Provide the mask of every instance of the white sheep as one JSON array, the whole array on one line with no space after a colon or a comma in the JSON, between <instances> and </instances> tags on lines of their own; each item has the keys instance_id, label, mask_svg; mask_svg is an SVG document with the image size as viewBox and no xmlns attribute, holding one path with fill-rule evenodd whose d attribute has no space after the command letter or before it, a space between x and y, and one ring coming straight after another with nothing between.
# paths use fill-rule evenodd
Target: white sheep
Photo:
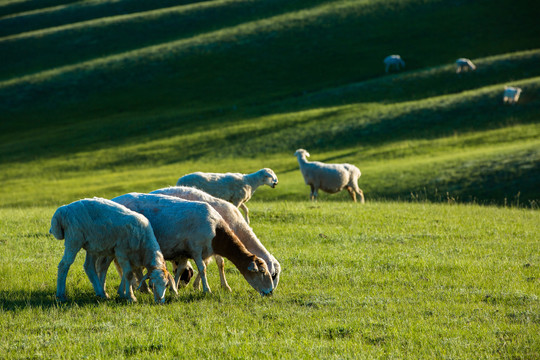
<instances>
[{"instance_id":1,"label":"white sheep","mask_svg":"<svg viewBox=\"0 0 540 360\"><path fill-rule=\"evenodd\" d=\"M179 273L183 272L184 267L190 258L195 261L201 277L204 292L211 292L207 281L205 261L215 253L230 260L238 269L250 285L262 295L272 294L273 284L266 262L249 252L215 209L203 202L188 201L170 196L155 194L130 193L117 197L112 200L147 217L151 224L164 257L167 260L176 261L179 265Z\"/></svg>"},{"instance_id":2,"label":"white sheep","mask_svg":"<svg viewBox=\"0 0 540 360\"><path fill-rule=\"evenodd\" d=\"M272 277L274 290L277 287L281 270L281 266L274 256L270 254L257 237L250 226L246 222L239 211L235 206L228 202L210 195L201 190L195 188L182 186L177 186L159 189L149 193L152 194L159 194L172 196L191 201L200 201L208 203L211 206L219 213L248 251L264 260ZM230 287L227 283L225 276L223 259L219 256L215 256L219 268L221 283L223 287L230 291ZM194 282L194 286L197 287L201 277L198 275ZM175 276L178 280L179 273Z\"/></svg>"},{"instance_id":3,"label":"white sheep","mask_svg":"<svg viewBox=\"0 0 540 360\"><path fill-rule=\"evenodd\" d=\"M522 89L518 87L514 87L506 86L503 95L503 101L504 103L515 104L519 99Z\"/></svg>"},{"instance_id":4,"label":"white sheep","mask_svg":"<svg viewBox=\"0 0 540 360\"><path fill-rule=\"evenodd\" d=\"M178 293L175 282L166 269L165 262L149 221L143 216L109 200L98 198L92 199L84 199L59 207L53 215L49 232L56 238L60 240L64 239L65 248L63 257L58 266L57 290L56 295L60 301L66 301L66 280L69 269L82 247L86 250L85 271L94 288L96 295L102 298L108 298L104 286L99 280L96 268L96 261L99 257L107 255L116 257L122 269L123 274L121 284L118 290L120 296L131 301L136 301L131 284L134 271L144 266L147 270L147 275L150 279L150 284L154 289L154 297L156 302L164 302L164 295L168 284L174 293Z\"/></svg>"},{"instance_id":5,"label":"white sheep","mask_svg":"<svg viewBox=\"0 0 540 360\"><path fill-rule=\"evenodd\" d=\"M299 163L301 172L307 185L311 187L310 199L313 200L317 199L319 189L329 193L336 193L346 188L354 202L356 202L356 193L360 196L361 203L364 203L364 197L363 192L358 186L358 180L361 175L360 171L356 166L349 164L327 164L320 162L310 162L306 160L310 155L305 149L298 149L295 153Z\"/></svg>"},{"instance_id":6,"label":"white sheep","mask_svg":"<svg viewBox=\"0 0 540 360\"><path fill-rule=\"evenodd\" d=\"M457 73L472 71L476 70L476 66L474 64L470 59L464 58L460 58L456 60L457 69L456 72Z\"/></svg>"},{"instance_id":7,"label":"white sheep","mask_svg":"<svg viewBox=\"0 0 540 360\"><path fill-rule=\"evenodd\" d=\"M267 185L273 188L278 184L278 179L273 170L268 168L264 168L252 174L231 173L210 173L196 172L181 177L177 182L176 186L186 186L198 188L213 196L223 199L230 202L237 207L243 209L247 223L249 224L249 210L245 204L253 195L258 187L263 185Z\"/></svg>"},{"instance_id":8,"label":"white sheep","mask_svg":"<svg viewBox=\"0 0 540 360\"><path fill-rule=\"evenodd\" d=\"M401 70L400 69L405 67L405 62L401 59L400 55L390 55L385 58L383 62L385 65L385 73L386 71L388 73L391 69L395 69L397 71Z\"/></svg>"}]
</instances>

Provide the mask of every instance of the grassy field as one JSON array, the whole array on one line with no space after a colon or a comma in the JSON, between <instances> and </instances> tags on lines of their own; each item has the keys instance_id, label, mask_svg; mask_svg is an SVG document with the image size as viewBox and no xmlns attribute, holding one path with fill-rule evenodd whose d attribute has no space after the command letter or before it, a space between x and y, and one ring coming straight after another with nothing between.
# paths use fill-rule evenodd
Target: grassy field
<instances>
[{"instance_id":1,"label":"grassy field","mask_svg":"<svg viewBox=\"0 0 540 360\"><path fill-rule=\"evenodd\" d=\"M287 0L87 0L0 0L0 263L0 358L329 358L538 359L540 352L540 212L540 52L539 1L530 0ZM67 287L71 301L61 305L54 300L57 267L64 245L47 234L56 207L88 196L113 197L131 191L146 192L174 184L181 175L196 171L251 173L263 167L271 167L280 179L277 189L261 188L248 204L255 233L283 266L281 281L272 298L259 298L229 262L226 271L233 293L222 292L214 264L209 267L213 295L205 296L189 287L162 306L153 306L151 296L138 294L138 304L97 300L82 268L81 254L71 269ZM353 163L362 170L359 184L366 196L366 205L351 204L347 194L321 194L319 203L311 203L294 154L297 147L309 150L312 160ZM408 64L403 72L385 74L382 59L397 52ZM524 89L517 105L503 105L502 92L507 84ZM456 75L454 61L467 56L478 66L476 72ZM111 270L108 292L114 294L120 278Z\"/></svg>"},{"instance_id":2,"label":"grassy field","mask_svg":"<svg viewBox=\"0 0 540 360\"><path fill-rule=\"evenodd\" d=\"M181 290L175 299L169 295L165 306L152 305L152 296L137 294L138 304L130 305L114 299L104 302L97 300L82 268L83 256L79 255L68 276L67 291L72 300L61 305L54 300L57 263L63 251L63 243L46 234L54 207L1 210L0 257L11 260L0 263L1 334L0 351L6 358L146 358L151 357L262 358L508 358L535 359L540 352L540 300L538 296L540 274L539 213L531 210L484 207L473 205L437 205L426 203L368 203L364 207L349 202L284 202L251 202L253 228L284 268L280 283L273 297L261 299L229 262L226 269L232 293L221 291L215 265L210 264L209 281L214 293L207 297L189 287ZM112 295L120 280L114 271L110 271L107 291Z\"/></svg>"}]
</instances>

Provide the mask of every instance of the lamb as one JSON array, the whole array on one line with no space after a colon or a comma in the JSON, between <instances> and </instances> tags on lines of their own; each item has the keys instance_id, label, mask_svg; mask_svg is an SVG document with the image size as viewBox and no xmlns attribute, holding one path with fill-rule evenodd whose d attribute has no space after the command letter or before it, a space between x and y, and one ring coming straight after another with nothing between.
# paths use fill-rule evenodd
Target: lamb
<instances>
[{"instance_id":1,"label":"lamb","mask_svg":"<svg viewBox=\"0 0 540 360\"><path fill-rule=\"evenodd\" d=\"M464 58L460 58L456 60L457 69L456 72L457 73L472 71L476 70L476 66L474 64L470 59Z\"/></svg>"},{"instance_id":2,"label":"lamb","mask_svg":"<svg viewBox=\"0 0 540 360\"><path fill-rule=\"evenodd\" d=\"M268 168L264 168L252 174L229 173L209 173L197 172L186 175L180 178L177 182L176 186L188 186L197 188L204 191L212 196L220 198L230 202L237 207L244 211L247 223L249 224L249 210L245 204L253 195L258 187L263 185L267 185L273 188L278 184L278 179L274 172Z\"/></svg>"},{"instance_id":3,"label":"lamb","mask_svg":"<svg viewBox=\"0 0 540 360\"><path fill-rule=\"evenodd\" d=\"M519 99L522 89L518 87L514 87L506 86L503 95L503 101L504 103L515 104Z\"/></svg>"},{"instance_id":4,"label":"lamb","mask_svg":"<svg viewBox=\"0 0 540 360\"><path fill-rule=\"evenodd\" d=\"M385 72L388 73L392 68L396 70L397 71L401 70L400 69L405 67L405 62L401 59L400 55L389 55L383 61L386 67L385 68Z\"/></svg>"},{"instance_id":5,"label":"lamb","mask_svg":"<svg viewBox=\"0 0 540 360\"><path fill-rule=\"evenodd\" d=\"M224 200L212 196L198 189L180 186L159 189L149 193L152 194L159 194L172 196L191 201L201 201L207 203L211 206L219 213L248 251L264 260L266 263L273 280L273 289L277 287L281 270L280 264L267 250L259 240L251 228L243 218L241 213L235 206ZM215 258L219 268L221 283L224 288L230 291L232 291L227 283L225 276L223 259L218 254ZM194 282L194 286L197 288L201 277L198 275ZM175 276L178 280L179 273Z\"/></svg>"},{"instance_id":6,"label":"lamb","mask_svg":"<svg viewBox=\"0 0 540 360\"><path fill-rule=\"evenodd\" d=\"M156 302L164 303L167 284L176 295L177 290L174 280L165 268L165 262L152 228L148 220L143 216L109 200L98 198L92 199L84 199L59 207L53 215L49 232L56 238L60 240L64 239L65 250L63 257L58 266L57 290L56 297L61 301L66 301L66 280L69 269L82 247L86 250L86 256L84 268L97 296L105 299L109 297L105 290L104 285L99 280L96 269L96 260L102 256L115 256L121 266L123 274L121 284L118 290L118 294L129 301L136 301L131 285L134 270L138 269L144 266L147 270L146 278L150 278L150 283L154 290L154 298Z\"/></svg>"},{"instance_id":7,"label":"lamb","mask_svg":"<svg viewBox=\"0 0 540 360\"><path fill-rule=\"evenodd\" d=\"M354 202L356 202L356 194L360 195L360 202L364 204L364 197L363 192L358 186L358 180L361 175L360 171L356 166L349 164L327 164L320 162L310 162L306 160L310 155L305 149L298 149L295 153L299 163L301 172L307 185L310 185L311 189L310 200L317 200L319 189L329 193L336 193L346 188Z\"/></svg>"},{"instance_id":8,"label":"lamb","mask_svg":"<svg viewBox=\"0 0 540 360\"><path fill-rule=\"evenodd\" d=\"M218 254L230 260L239 270L250 285L262 295L270 295L273 290L272 278L265 262L247 250L216 210L206 203L200 202L188 201L174 197L156 194L130 193L111 199L116 202L147 217L151 224L164 257L167 260L176 261L179 265L178 273L182 273L189 257L194 259L200 274L204 292L211 292L206 275L206 260L214 254Z\"/></svg>"}]
</instances>

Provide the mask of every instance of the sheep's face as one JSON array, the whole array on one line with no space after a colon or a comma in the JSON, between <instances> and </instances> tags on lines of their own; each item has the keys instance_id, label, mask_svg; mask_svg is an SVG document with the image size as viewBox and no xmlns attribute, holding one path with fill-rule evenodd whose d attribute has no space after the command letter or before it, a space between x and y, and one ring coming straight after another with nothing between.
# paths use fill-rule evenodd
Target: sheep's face
<instances>
[{"instance_id":1,"label":"sheep's face","mask_svg":"<svg viewBox=\"0 0 540 360\"><path fill-rule=\"evenodd\" d=\"M243 274L249 284L263 296L272 294L274 286L272 277L265 262L259 258L255 257L249 265L247 269L248 271Z\"/></svg>"},{"instance_id":2,"label":"sheep's face","mask_svg":"<svg viewBox=\"0 0 540 360\"><path fill-rule=\"evenodd\" d=\"M269 186L273 188L278 184L278 179L275 173L271 169L267 168L266 168L264 170L263 176L264 174L264 183Z\"/></svg>"},{"instance_id":3,"label":"sheep's face","mask_svg":"<svg viewBox=\"0 0 540 360\"><path fill-rule=\"evenodd\" d=\"M165 269L156 269L150 273L149 280L149 285L153 292L155 301L158 303L165 303L165 294L167 286L170 286L172 291L177 295L177 288L174 279L170 273Z\"/></svg>"}]
</instances>

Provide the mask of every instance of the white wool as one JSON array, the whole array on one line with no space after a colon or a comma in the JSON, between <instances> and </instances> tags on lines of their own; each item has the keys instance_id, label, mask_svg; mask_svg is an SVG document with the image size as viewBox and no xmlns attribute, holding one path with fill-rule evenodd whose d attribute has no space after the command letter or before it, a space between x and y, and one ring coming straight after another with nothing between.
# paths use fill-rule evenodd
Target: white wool
<instances>
[{"instance_id":1,"label":"white wool","mask_svg":"<svg viewBox=\"0 0 540 360\"><path fill-rule=\"evenodd\" d=\"M400 69L405 67L405 63L402 59L400 55L390 55L385 58L383 62L385 65L385 72L389 72L392 69L399 71Z\"/></svg>"},{"instance_id":2,"label":"white wool","mask_svg":"<svg viewBox=\"0 0 540 360\"><path fill-rule=\"evenodd\" d=\"M318 161L312 162L306 160L310 155L305 149L298 149L295 153L299 162L300 170L304 178L306 184L311 187L311 191L310 198L313 200L317 199L319 189L329 193L336 193L346 188L354 201L356 201L356 195L360 196L361 202L365 202L362 190L358 186L358 180L361 175L360 171L356 166L349 164L326 164Z\"/></svg>"},{"instance_id":3,"label":"white wool","mask_svg":"<svg viewBox=\"0 0 540 360\"><path fill-rule=\"evenodd\" d=\"M159 194L172 196L191 201L201 201L207 203L217 211L245 246L248 251L261 258L267 263L269 271L272 276L274 284L274 289L278 285L281 268L279 262L267 250L257 237L250 226L246 222L237 208L229 202L215 197L201 190L195 188L183 186L176 186L155 190L149 194ZM222 284L227 284L224 271L222 275Z\"/></svg>"},{"instance_id":4,"label":"white wool","mask_svg":"<svg viewBox=\"0 0 540 360\"><path fill-rule=\"evenodd\" d=\"M242 208L245 214L245 219L249 224L249 211L245 203L250 200L257 188L263 185L267 185L273 188L279 183L274 171L268 168L264 168L252 174L231 173L211 173L197 172L185 175L178 179L176 186L186 186L198 188L215 197L228 201L237 207Z\"/></svg>"},{"instance_id":5,"label":"white wool","mask_svg":"<svg viewBox=\"0 0 540 360\"><path fill-rule=\"evenodd\" d=\"M188 201L167 195L131 193L117 197L112 200L144 215L150 221L165 260L174 260L183 265L190 258L194 259L202 279L204 292L210 292L206 277L206 266L205 261L214 254L213 241L217 236L218 232L225 233L225 240L231 243L230 249L236 251L237 257L229 258L235 265L250 284L261 294L271 293L273 289L272 279L265 262L247 251L228 226L219 213L206 203L195 201Z\"/></svg>"},{"instance_id":6,"label":"white wool","mask_svg":"<svg viewBox=\"0 0 540 360\"><path fill-rule=\"evenodd\" d=\"M136 300L132 292L130 279L134 270L145 266L149 272L157 271L159 275L153 275L153 279L160 282L159 286L163 293L156 297L156 301L164 301L164 289L168 280L163 257L149 221L143 216L107 199L95 198L81 200L59 207L53 216L51 223L50 233L58 239L64 239L65 251L58 270L57 298L65 301L65 282L69 268L73 262L77 253L83 248L87 251L85 270L98 296L107 298L103 284L99 281L95 266L97 258L101 256L116 256L122 266L124 275L119 291L120 295L130 300Z\"/></svg>"}]
</instances>

